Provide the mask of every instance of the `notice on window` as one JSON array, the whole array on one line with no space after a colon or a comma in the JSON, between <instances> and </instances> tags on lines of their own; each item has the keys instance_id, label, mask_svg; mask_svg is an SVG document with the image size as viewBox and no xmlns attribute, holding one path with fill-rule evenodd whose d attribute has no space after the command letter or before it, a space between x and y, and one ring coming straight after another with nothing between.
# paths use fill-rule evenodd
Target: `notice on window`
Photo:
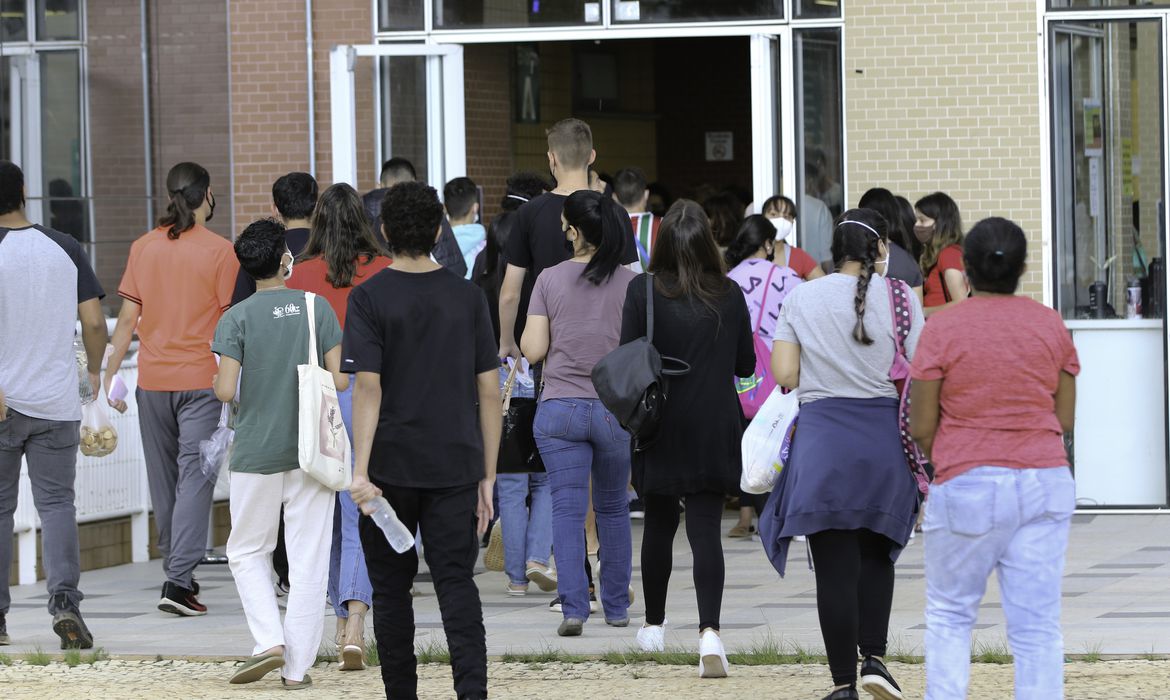
<instances>
[{"instance_id":1,"label":"notice on window","mask_svg":"<svg viewBox=\"0 0 1170 700\"><path fill-rule=\"evenodd\" d=\"M706 161L730 161L734 160L733 153L733 132L727 131L720 131L716 132L706 132L705 136L706 140Z\"/></svg>"},{"instance_id":2,"label":"notice on window","mask_svg":"<svg viewBox=\"0 0 1170 700\"><path fill-rule=\"evenodd\" d=\"M1085 99L1083 113L1084 127L1085 157L1101 157L1103 153L1104 130L1103 125L1103 114L1101 102L1095 99Z\"/></svg>"}]
</instances>

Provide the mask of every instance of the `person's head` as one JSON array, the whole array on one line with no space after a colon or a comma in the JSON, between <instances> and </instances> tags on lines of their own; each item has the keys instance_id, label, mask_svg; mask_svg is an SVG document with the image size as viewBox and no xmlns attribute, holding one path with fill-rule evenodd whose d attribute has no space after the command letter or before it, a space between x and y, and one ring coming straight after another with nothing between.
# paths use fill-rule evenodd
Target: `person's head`
<instances>
[{"instance_id":1,"label":"person's head","mask_svg":"<svg viewBox=\"0 0 1170 700\"><path fill-rule=\"evenodd\" d=\"M647 204L647 209L659 218L663 217L673 201L670 191L669 191L662 183L654 182L646 186L649 194Z\"/></svg>"},{"instance_id":2,"label":"person's head","mask_svg":"<svg viewBox=\"0 0 1170 700\"><path fill-rule=\"evenodd\" d=\"M919 199L914 205L916 220L914 235L923 245L920 263L923 271L929 273L936 265L939 253L948 246L962 244L963 240L961 216L957 205L951 197L941 192L936 192Z\"/></svg>"},{"instance_id":3,"label":"person's head","mask_svg":"<svg viewBox=\"0 0 1170 700\"><path fill-rule=\"evenodd\" d=\"M317 202L318 194L318 184L311 174L301 172L291 172L275 180L272 189L274 215L280 217L287 226L290 221L308 220L312 215Z\"/></svg>"},{"instance_id":4,"label":"person's head","mask_svg":"<svg viewBox=\"0 0 1170 700\"><path fill-rule=\"evenodd\" d=\"M864 322L868 286L875 272L884 273L885 269L879 270L879 266L888 267L887 224L880 214L871 209L858 208L846 211L837 220L834 229L831 249L835 266L839 271L846 263L853 262L860 264L860 269L854 303L857 318L853 332L853 339L865 345L871 345L874 341L867 333Z\"/></svg>"},{"instance_id":5,"label":"person's head","mask_svg":"<svg viewBox=\"0 0 1170 700\"><path fill-rule=\"evenodd\" d=\"M531 172L518 172L509 177L506 182L506 193L501 202L501 211L513 211L548 190L548 183L538 174Z\"/></svg>"},{"instance_id":6,"label":"person's head","mask_svg":"<svg viewBox=\"0 0 1170 700\"><path fill-rule=\"evenodd\" d=\"M286 279L291 275L293 259L285 240L285 226L280 222L271 218L256 220L247 226L234 243L234 249L241 268L255 281L264 281L280 276Z\"/></svg>"},{"instance_id":7,"label":"person's head","mask_svg":"<svg viewBox=\"0 0 1170 700\"><path fill-rule=\"evenodd\" d=\"M616 200L630 213L638 213L645 212L650 194L644 173L639 167L628 167L618 171L614 179L613 187Z\"/></svg>"},{"instance_id":8,"label":"person's head","mask_svg":"<svg viewBox=\"0 0 1170 700\"><path fill-rule=\"evenodd\" d=\"M751 215L746 218L741 225L735 237L724 253L725 260L729 268L733 268L749 258L764 258L771 262L774 258L777 234L777 230L772 221L762 215Z\"/></svg>"},{"instance_id":9,"label":"person's head","mask_svg":"<svg viewBox=\"0 0 1170 700\"><path fill-rule=\"evenodd\" d=\"M388 243L391 254L397 257L420 258L429 256L440 232L444 209L435 190L424 183L414 182L404 182L393 186L386 194L382 204L381 215L383 233Z\"/></svg>"},{"instance_id":10,"label":"person's head","mask_svg":"<svg viewBox=\"0 0 1170 700\"><path fill-rule=\"evenodd\" d=\"M763 216L767 218L774 227L776 240L786 241L794 231L797 214L796 204L790 199L782 195L775 195L766 199L762 208Z\"/></svg>"},{"instance_id":11,"label":"person's head","mask_svg":"<svg viewBox=\"0 0 1170 700\"><path fill-rule=\"evenodd\" d=\"M167 176L166 184L169 200L166 211L159 219L158 226L168 229L167 234L170 239L177 239L184 232L194 227L198 221L197 217L202 216L204 221L210 221L213 217L215 206L215 199L210 187L210 177L208 171L198 164L191 162L183 162L172 167Z\"/></svg>"},{"instance_id":12,"label":"person's head","mask_svg":"<svg viewBox=\"0 0 1170 700\"><path fill-rule=\"evenodd\" d=\"M562 228L576 255L591 252L592 256L581 275L595 285L600 285L610 280L620 263L627 239L631 234L628 214L611 198L591 190L579 190L568 197L565 202L562 215Z\"/></svg>"},{"instance_id":13,"label":"person's head","mask_svg":"<svg viewBox=\"0 0 1170 700\"><path fill-rule=\"evenodd\" d=\"M326 279L336 288L350 287L359 262L367 262L385 251L369 225L361 197L353 187L345 183L339 183L329 187L321 194L312 217L309 240L299 258L301 260L317 257L324 259L327 267Z\"/></svg>"},{"instance_id":14,"label":"person's head","mask_svg":"<svg viewBox=\"0 0 1170 700\"><path fill-rule=\"evenodd\" d=\"M20 167L10 161L4 160L0 162L0 216L22 211L25 204L24 176Z\"/></svg>"},{"instance_id":15,"label":"person's head","mask_svg":"<svg viewBox=\"0 0 1170 700\"><path fill-rule=\"evenodd\" d=\"M883 218L887 225L887 238L900 246L907 251L913 251L911 239L912 231L904 228L900 207L893 193L884 188L871 188L864 193L858 203L858 207L876 211Z\"/></svg>"},{"instance_id":16,"label":"person's head","mask_svg":"<svg viewBox=\"0 0 1170 700\"><path fill-rule=\"evenodd\" d=\"M735 196L727 192L723 192L712 196L704 202L703 209L708 216L711 232L718 246L726 248L735 236L743 219L744 207Z\"/></svg>"},{"instance_id":17,"label":"person's head","mask_svg":"<svg viewBox=\"0 0 1170 700\"><path fill-rule=\"evenodd\" d=\"M1020 278L1026 269L1027 243L1023 230L1014 222L1004 218L994 217L980 220L965 236L963 257L966 274L974 290L985 293L1009 295L1014 294L1018 288Z\"/></svg>"},{"instance_id":18,"label":"person's head","mask_svg":"<svg viewBox=\"0 0 1170 700\"><path fill-rule=\"evenodd\" d=\"M468 177L458 177L445 184L443 191L443 200L448 217L453 225L474 223L479 213L479 197L477 185Z\"/></svg>"},{"instance_id":19,"label":"person's head","mask_svg":"<svg viewBox=\"0 0 1170 700\"><path fill-rule=\"evenodd\" d=\"M692 200L680 199L673 204L663 218L658 237L652 250L649 270L656 275L656 289L671 298L690 297L696 299L713 311L716 307L717 298L730 287L723 260L711 232L709 219L702 207Z\"/></svg>"},{"instance_id":20,"label":"person's head","mask_svg":"<svg viewBox=\"0 0 1170 700\"><path fill-rule=\"evenodd\" d=\"M379 180L382 188L389 188L401 182L411 182L417 179L416 171L412 163L408 159L400 157L392 157L383 163Z\"/></svg>"},{"instance_id":21,"label":"person's head","mask_svg":"<svg viewBox=\"0 0 1170 700\"><path fill-rule=\"evenodd\" d=\"M591 130L588 124L576 118L568 118L555 123L547 132L549 169L551 173L558 181L562 179L564 174L574 172L584 175L596 157Z\"/></svg>"}]
</instances>

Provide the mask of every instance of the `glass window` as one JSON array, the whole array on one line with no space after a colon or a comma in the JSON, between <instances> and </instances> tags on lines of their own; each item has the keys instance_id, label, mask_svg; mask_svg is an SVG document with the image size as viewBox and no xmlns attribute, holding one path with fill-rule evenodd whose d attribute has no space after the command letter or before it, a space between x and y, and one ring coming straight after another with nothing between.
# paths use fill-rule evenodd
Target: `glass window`
<instances>
[{"instance_id":1,"label":"glass window","mask_svg":"<svg viewBox=\"0 0 1170 700\"><path fill-rule=\"evenodd\" d=\"M794 31L795 75L797 81L796 98L797 139L801 139L798 160L798 177L800 198L797 202L799 240L802 247L820 263L831 259L832 222L844 209L844 167L841 68L841 35L838 29Z\"/></svg>"},{"instance_id":2,"label":"glass window","mask_svg":"<svg viewBox=\"0 0 1170 700\"><path fill-rule=\"evenodd\" d=\"M522 27L529 26L590 24L599 24L601 20L601 0L435 0L434 23L436 28Z\"/></svg>"},{"instance_id":3,"label":"glass window","mask_svg":"<svg viewBox=\"0 0 1170 700\"><path fill-rule=\"evenodd\" d=\"M378 25L379 31L389 31L420 30L424 28L424 17L423 0L378 0Z\"/></svg>"},{"instance_id":4,"label":"glass window","mask_svg":"<svg viewBox=\"0 0 1170 700\"><path fill-rule=\"evenodd\" d=\"M409 159L416 169L417 180L424 182L428 180L427 100L426 57L418 56L402 57L384 57L380 59L380 71L383 123L382 127L383 161L394 156Z\"/></svg>"},{"instance_id":5,"label":"glass window","mask_svg":"<svg viewBox=\"0 0 1170 700\"><path fill-rule=\"evenodd\" d=\"M39 40L75 40L80 39L78 0L37 0L37 32Z\"/></svg>"},{"instance_id":6,"label":"glass window","mask_svg":"<svg viewBox=\"0 0 1170 700\"><path fill-rule=\"evenodd\" d=\"M841 17L841 0L793 0L792 14L794 19L831 18Z\"/></svg>"},{"instance_id":7,"label":"glass window","mask_svg":"<svg viewBox=\"0 0 1170 700\"><path fill-rule=\"evenodd\" d=\"M85 201L82 197L82 174L80 76L79 52L75 51L53 51L40 54L41 88L41 164L46 205L42 210L50 227L72 235L82 242L89 240Z\"/></svg>"},{"instance_id":8,"label":"glass window","mask_svg":"<svg viewBox=\"0 0 1170 700\"><path fill-rule=\"evenodd\" d=\"M0 57L0 159L18 162L22 160L19 154L19 150L13 150L12 114L14 107L19 109L20 102L20 82L19 78L14 79L13 57Z\"/></svg>"},{"instance_id":9,"label":"glass window","mask_svg":"<svg viewBox=\"0 0 1170 700\"><path fill-rule=\"evenodd\" d=\"M613 22L618 23L640 22L647 23L756 19L781 19L783 15L783 0L613 0Z\"/></svg>"},{"instance_id":10,"label":"glass window","mask_svg":"<svg viewBox=\"0 0 1170 700\"><path fill-rule=\"evenodd\" d=\"M0 41L24 41L28 40L27 21L27 9L26 0L0 0Z\"/></svg>"}]
</instances>

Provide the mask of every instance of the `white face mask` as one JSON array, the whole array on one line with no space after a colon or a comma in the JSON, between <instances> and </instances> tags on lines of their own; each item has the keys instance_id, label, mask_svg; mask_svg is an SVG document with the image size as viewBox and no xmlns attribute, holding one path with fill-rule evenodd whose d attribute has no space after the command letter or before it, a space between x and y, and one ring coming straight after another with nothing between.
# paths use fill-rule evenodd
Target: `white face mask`
<instances>
[{"instance_id":1,"label":"white face mask","mask_svg":"<svg viewBox=\"0 0 1170 700\"><path fill-rule=\"evenodd\" d=\"M794 222L782 217L768 219L776 229L776 240L781 241L786 241L791 235L794 229Z\"/></svg>"}]
</instances>

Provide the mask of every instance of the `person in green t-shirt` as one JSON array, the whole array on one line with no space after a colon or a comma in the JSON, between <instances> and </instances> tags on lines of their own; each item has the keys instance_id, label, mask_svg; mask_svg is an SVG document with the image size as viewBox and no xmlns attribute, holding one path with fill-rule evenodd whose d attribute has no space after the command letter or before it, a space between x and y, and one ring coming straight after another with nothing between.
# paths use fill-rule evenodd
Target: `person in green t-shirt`
<instances>
[{"instance_id":1,"label":"person in green t-shirt","mask_svg":"<svg viewBox=\"0 0 1170 700\"><path fill-rule=\"evenodd\" d=\"M312 683L306 671L314 663L324 629L320 605L326 590L335 494L298 467L298 365L309 363L308 297L305 292L287 289L284 282L291 274L294 259L286 246L284 225L268 218L249 224L233 246L242 269L256 281L256 294L227 311L219 322L211 349L221 357L214 388L220 401L233 401L239 382L239 410L231 460L230 506L232 527L226 550L255 646L252 657L232 675L231 683L250 683L272 671L282 667L282 685L291 688ZM335 313L324 299L313 303L313 320L318 347L317 355L332 374L337 390L346 390L349 376L340 372L341 332ZM276 543L282 503L288 547L298 555L290 560L291 589L282 625L268 562Z\"/></svg>"}]
</instances>

